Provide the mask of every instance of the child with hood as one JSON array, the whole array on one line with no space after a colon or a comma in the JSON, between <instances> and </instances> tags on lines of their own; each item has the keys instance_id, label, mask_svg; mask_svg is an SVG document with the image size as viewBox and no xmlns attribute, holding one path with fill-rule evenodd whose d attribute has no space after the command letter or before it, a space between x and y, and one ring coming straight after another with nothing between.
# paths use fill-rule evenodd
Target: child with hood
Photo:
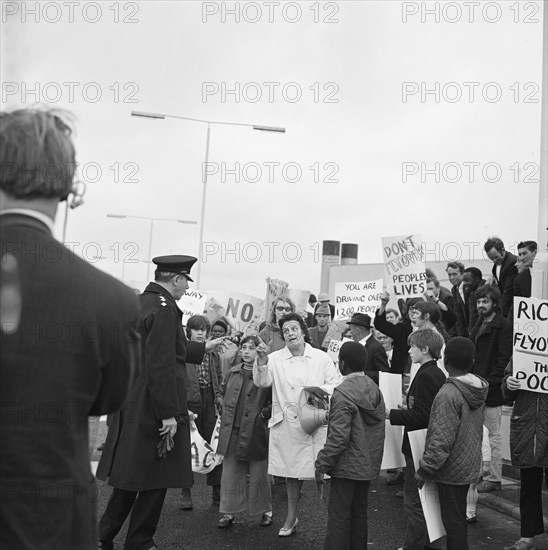
<instances>
[{"instance_id":1,"label":"child with hood","mask_svg":"<svg viewBox=\"0 0 548 550\"><path fill-rule=\"evenodd\" d=\"M327 438L325 445L318 455L315 464L317 483L323 483L324 474L331 475L331 486L328 507L328 519L325 549L330 550L342 548L367 548L367 507L370 482L378 476L382 460L385 431L385 404L379 388L363 371L367 356L367 350L358 342L345 342L339 350L339 366L341 373L347 377L334 391L331 400Z\"/></svg>"},{"instance_id":2,"label":"child with hood","mask_svg":"<svg viewBox=\"0 0 548 550\"><path fill-rule=\"evenodd\" d=\"M454 337L446 345L443 363L450 376L437 394L432 405L426 440L424 453L415 476L416 483L420 489L426 479L438 482L439 498L442 519L447 535L447 550L468 550L466 511L467 494L470 484L476 481L481 465L484 410L489 386L486 380L470 373L474 360L474 345L468 338Z\"/></svg>"}]
</instances>

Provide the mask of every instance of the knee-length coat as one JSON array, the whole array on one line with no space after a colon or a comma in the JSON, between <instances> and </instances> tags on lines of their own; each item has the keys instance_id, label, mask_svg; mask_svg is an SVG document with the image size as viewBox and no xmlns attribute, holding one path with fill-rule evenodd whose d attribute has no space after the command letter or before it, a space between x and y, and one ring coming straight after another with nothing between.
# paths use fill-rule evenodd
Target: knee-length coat
<instances>
[{"instance_id":1,"label":"knee-length coat","mask_svg":"<svg viewBox=\"0 0 548 550\"><path fill-rule=\"evenodd\" d=\"M141 319L139 329L142 340L143 368L122 410L116 414L110 427L106 443L97 471L97 478L105 480L108 476L110 485L122 489L137 491L162 488L176 488L192 486L189 421L187 399L185 361L201 363L205 352L205 343L187 342L182 323L182 313L170 293L160 285L151 282L140 297L141 307ZM162 419L180 417L182 421L174 438L175 447L163 459L157 456L157 445L160 440L159 430L162 425Z\"/></svg>"},{"instance_id":2,"label":"knee-length coat","mask_svg":"<svg viewBox=\"0 0 548 550\"><path fill-rule=\"evenodd\" d=\"M320 427L310 436L302 428L300 422L302 407L306 404L307 394L303 387L312 386L320 387L331 395L335 387L342 381L342 377L330 358L325 352L313 348L310 344L305 344L304 356L293 356L290 350L286 347L269 355L266 367L254 366L254 383L260 387L272 387L272 415L270 420L269 459L268 473L275 476L305 479L314 478L314 464L318 453L324 446L327 434L327 426Z\"/></svg>"}]
</instances>

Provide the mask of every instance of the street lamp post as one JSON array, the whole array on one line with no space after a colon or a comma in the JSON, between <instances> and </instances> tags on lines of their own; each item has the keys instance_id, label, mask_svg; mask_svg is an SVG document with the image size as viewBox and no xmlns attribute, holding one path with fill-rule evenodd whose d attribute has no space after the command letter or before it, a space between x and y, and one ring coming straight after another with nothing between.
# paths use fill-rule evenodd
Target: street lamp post
<instances>
[{"instance_id":1,"label":"street lamp post","mask_svg":"<svg viewBox=\"0 0 548 550\"><path fill-rule=\"evenodd\" d=\"M132 111L130 116L153 119L162 119L170 118L179 119L207 124L206 144L205 153L205 168L202 179L203 185L200 223L199 238L199 261L197 266L196 287L200 288L203 240L207 183L208 174L207 167L209 158L210 130L212 124L236 126L250 127L254 130L270 132L285 133L286 129L281 127L277 127L224 121L216 121L186 117L161 113L154 113L138 111Z\"/></svg>"},{"instance_id":2,"label":"street lamp post","mask_svg":"<svg viewBox=\"0 0 548 550\"><path fill-rule=\"evenodd\" d=\"M142 216L127 215L113 214L107 214L107 217L121 219L126 219L130 218L135 219L141 219L148 220L150 223L149 241L147 261L147 281L151 280L150 279L150 266L152 259L152 243L154 223L156 221L169 221L176 222L184 224L196 224L196 221L192 221L170 218L157 218ZM122 280L124 276L124 266L123 264L122 273Z\"/></svg>"}]
</instances>

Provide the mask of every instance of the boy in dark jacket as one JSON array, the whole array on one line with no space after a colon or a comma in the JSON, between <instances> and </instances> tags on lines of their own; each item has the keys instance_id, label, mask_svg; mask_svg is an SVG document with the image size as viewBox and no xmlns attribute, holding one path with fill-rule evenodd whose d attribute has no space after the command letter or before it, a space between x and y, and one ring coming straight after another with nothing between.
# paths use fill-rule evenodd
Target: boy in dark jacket
<instances>
[{"instance_id":1,"label":"boy in dark jacket","mask_svg":"<svg viewBox=\"0 0 548 550\"><path fill-rule=\"evenodd\" d=\"M468 550L466 511L466 502L469 485L477 479L477 474L481 467L484 408L489 386L486 380L470 373L474 360L474 345L467 338L457 337L448 341L444 354L444 364L449 373L449 377L434 399L431 411L424 452L415 479L419 488L424 484L424 480L433 480L438 482L439 498L442 520L447 533L447 550Z\"/></svg>"},{"instance_id":2,"label":"boy in dark jacket","mask_svg":"<svg viewBox=\"0 0 548 550\"><path fill-rule=\"evenodd\" d=\"M367 350L358 342L345 342L339 352L339 368L346 378L334 391L331 401L327 439L324 447L319 453L315 464L317 481L323 483L324 474L331 475L331 488L328 509L328 520L325 549L330 550L341 548L362 549L367 547L367 506L370 481L378 476L383 454L385 427L385 404L379 388L363 371Z\"/></svg>"},{"instance_id":3,"label":"boy in dark jacket","mask_svg":"<svg viewBox=\"0 0 548 550\"><path fill-rule=\"evenodd\" d=\"M410 346L409 354L413 363L420 363L420 367L409 388L407 399L407 410L395 409L386 412L386 417L392 425L401 425L405 426L402 448L406 463L404 485L404 509L407 521L406 533L403 550L420 550L437 547L427 544L427 531L420 498L414 480L415 470L407 431L426 429L429 423L431 406L436 395L445 382L445 375L437 365L436 361L440 356L444 342L443 338L437 331L430 329L418 329L409 335L408 342Z\"/></svg>"}]
</instances>

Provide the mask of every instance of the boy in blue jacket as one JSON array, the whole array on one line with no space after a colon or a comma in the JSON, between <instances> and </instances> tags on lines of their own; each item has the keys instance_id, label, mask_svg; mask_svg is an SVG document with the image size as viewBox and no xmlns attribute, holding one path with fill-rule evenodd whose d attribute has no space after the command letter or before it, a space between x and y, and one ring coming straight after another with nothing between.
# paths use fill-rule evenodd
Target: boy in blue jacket
<instances>
[{"instance_id":1,"label":"boy in blue jacket","mask_svg":"<svg viewBox=\"0 0 548 550\"><path fill-rule=\"evenodd\" d=\"M367 506L370 481L378 476L383 454L385 427L385 404L379 388L363 371L367 356L367 350L358 342L345 342L339 352L339 366L341 373L347 377L334 391L331 401L327 438L324 448L319 452L315 465L317 482L323 483L324 474L331 475L331 486L328 507L328 519L325 549L332 550L344 548L357 549L367 548Z\"/></svg>"}]
</instances>

